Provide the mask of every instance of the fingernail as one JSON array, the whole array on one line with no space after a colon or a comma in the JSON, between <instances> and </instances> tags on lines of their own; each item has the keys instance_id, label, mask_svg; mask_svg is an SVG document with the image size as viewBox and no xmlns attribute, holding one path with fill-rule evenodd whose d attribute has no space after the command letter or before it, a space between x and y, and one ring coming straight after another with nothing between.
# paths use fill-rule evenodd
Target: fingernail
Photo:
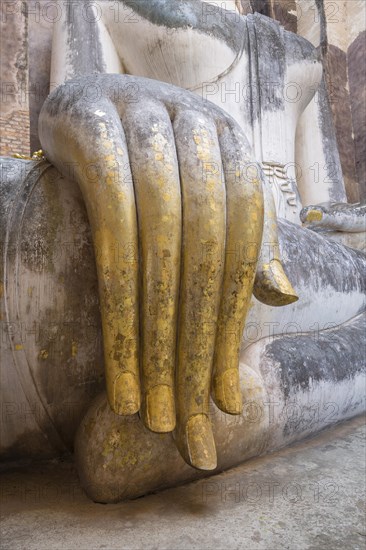
<instances>
[{"instance_id":1,"label":"fingernail","mask_svg":"<svg viewBox=\"0 0 366 550\"><path fill-rule=\"evenodd\" d=\"M234 415L239 415L242 411L242 401L238 368L230 368L221 375L214 377L214 396L216 404L223 412Z\"/></svg>"},{"instance_id":2,"label":"fingernail","mask_svg":"<svg viewBox=\"0 0 366 550\"><path fill-rule=\"evenodd\" d=\"M189 419L186 425L186 435L189 457L191 465L196 468L202 470L214 470L217 466L217 460L215 444L210 421L208 417L204 414L198 414L189 418Z\"/></svg>"},{"instance_id":3,"label":"fingernail","mask_svg":"<svg viewBox=\"0 0 366 550\"><path fill-rule=\"evenodd\" d=\"M323 214L321 210L319 209L311 209L307 211L305 216L303 222L314 222L321 221L323 217Z\"/></svg>"},{"instance_id":4,"label":"fingernail","mask_svg":"<svg viewBox=\"0 0 366 550\"><path fill-rule=\"evenodd\" d=\"M113 409L116 414L123 415L131 415L137 413L140 408L140 393L138 381L132 373L124 372L117 376L114 383L114 404Z\"/></svg>"},{"instance_id":5,"label":"fingernail","mask_svg":"<svg viewBox=\"0 0 366 550\"><path fill-rule=\"evenodd\" d=\"M146 397L146 426L152 431L162 433L170 432L174 430L176 422L175 405L173 391L171 387L167 385L158 385L148 390Z\"/></svg>"},{"instance_id":6,"label":"fingernail","mask_svg":"<svg viewBox=\"0 0 366 550\"><path fill-rule=\"evenodd\" d=\"M273 259L270 263L270 270L273 278L278 287L279 299L279 305L286 305L294 302L298 300L296 293L286 275L283 269L281 262L277 259Z\"/></svg>"}]
</instances>

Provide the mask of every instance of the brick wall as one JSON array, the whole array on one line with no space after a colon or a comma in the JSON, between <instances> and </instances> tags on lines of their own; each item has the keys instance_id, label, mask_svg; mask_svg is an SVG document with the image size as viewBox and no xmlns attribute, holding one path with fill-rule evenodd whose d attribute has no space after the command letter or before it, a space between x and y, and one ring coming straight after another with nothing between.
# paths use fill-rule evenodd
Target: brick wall
<instances>
[{"instance_id":1,"label":"brick wall","mask_svg":"<svg viewBox=\"0 0 366 550\"><path fill-rule=\"evenodd\" d=\"M18 0L7 2L0 0L0 55L0 154L5 156L17 153L30 155L30 121L29 98L27 92L29 88L28 61L28 20L25 2Z\"/></svg>"},{"instance_id":2,"label":"brick wall","mask_svg":"<svg viewBox=\"0 0 366 550\"><path fill-rule=\"evenodd\" d=\"M0 139L0 156L11 156L17 153L25 155L30 155L30 134L29 111L19 111L21 110L10 113L12 114L5 116L0 116L0 126L1 130Z\"/></svg>"}]
</instances>

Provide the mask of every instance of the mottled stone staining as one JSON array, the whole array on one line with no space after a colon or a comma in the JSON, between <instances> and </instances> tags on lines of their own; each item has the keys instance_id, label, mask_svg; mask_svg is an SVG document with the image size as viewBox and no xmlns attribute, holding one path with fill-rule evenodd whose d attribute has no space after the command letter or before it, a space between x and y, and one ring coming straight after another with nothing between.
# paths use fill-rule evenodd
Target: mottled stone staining
<instances>
[{"instance_id":1,"label":"mottled stone staining","mask_svg":"<svg viewBox=\"0 0 366 550\"><path fill-rule=\"evenodd\" d=\"M231 48L236 53L240 51L242 47L244 27L244 23L235 14L227 13L224 18L220 15L221 2L214 6L209 3L193 0L186 0L182 2L179 0L161 0L158 2L151 2L151 0L123 0L123 4L135 12L138 16L147 20L156 25L165 27L168 29L186 29L190 27L210 36L212 36L221 41Z\"/></svg>"},{"instance_id":2,"label":"mottled stone staining","mask_svg":"<svg viewBox=\"0 0 366 550\"><path fill-rule=\"evenodd\" d=\"M270 5L269 0L241 0L242 8L244 14L252 13L256 12L265 15L269 17L270 15Z\"/></svg>"},{"instance_id":3,"label":"mottled stone staining","mask_svg":"<svg viewBox=\"0 0 366 550\"><path fill-rule=\"evenodd\" d=\"M314 231L304 231L299 228L296 233L296 247L291 248L291 261L286 263L286 271L291 280L296 281L297 288L304 286L311 288L312 293L324 292L324 288L331 289L339 295L345 293L349 295L355 291L361 294L366 292L365 263L365 256L362 252L343 247L325 238L321 238ZM286 242L292 242L296 226L282 219L278 221L279 228L280 248L285 251ZM360 299L360 308L357 304L356 315L364 309ZM316 265L316 271L307 267L312 265Z\"/></svg>"},{"instance_id":4,"label":"mottled stone staining","mask_svg":"<svg viewBox=\"0 0 366 550\"><path fill-rule=\"evenodd\" d=\"M282 390L286 398L290 398L297 390L310 391L311 385L328 381L333 382L335 386L346 379L351 378L355 373L364 371L364 355L362 347L354 346L354 342L361 342L366 326L366 317L364 313L348 323L329 330L320 331L315 337L312 333L296 335L296 340L290 336L277 338L266 347L265 356L281 363L280 373Z\"/></svg>"},{"instance_id":5,"label":"mottled stone staining","mask_svg":"<svg viewBox=\"0 0 366 550\"><path fill-rule=\"evenodd\" d=\"M329 100L333 117L335 128L338 149L340 157L347 196L349 202L357 202L359 199L359 191L356 173L354 145L352 135L352 125L350 97L347 85L348 78L347 73L347 54L333 44L328 44L326 56L324 60L325 73Z\"/></svg>"},{"instance_id":6,"label":"mottled stone staining","mask_svg":"<svg viewBox=\"0 0 366 550\"><path fill-rule=\"evenodd\" d=\"M320 27L320 45L324 54L326 53L327 45L327 23L324 8L324 0L315 0L315 3L317 12L314 17L319 21Z\"/></svg>"},{"instance_id":7,"label":"mottled stone staining","mask_svg":"<svg viewBox=\"0 0 366 550\"><path fill-rule=\"evenodd\" d=\"M83 5L83 10L73 8L75 7L70 5L70 9L67 14L67 23L69 47L70 54L72 59L71 63L73 68L73 76L85 75L105 72L106 68L103 58L101 40L98 24L98 16L97 12L87 16Z\"/></svg>"},{"instance_id":8,"label":"mottled stone staining","mask_svg":"<svg viewBox=\"0 0 366 550\"><path fill-rule=\"evenodd\" d=\"M349 83L354 142L356 165L356 175L359 185L360 200L366 200L366 134L365 130L366 124L366 73L365 69L366 47L366 31L363 31L349 46L347 54Z\"/></svg>"},{"instance_id":9,"label":"mottled stone staining","mask_svg":"<svg viewBox=\"0 0 366 550\"><path fill-rule=\"evenodd\" d=\"M334 231L355 232L362 232L366 231L366 203L350 204L341 203L337 204L308 206L302 210L300 216L301 220L308 228L316 231L325 229Z\"/></svg>"},{"instance_id":10,"label":"mottled stone staining","mask_svg":"<svg viewBox=\"0 0 366 550\"><path fill-rule=\"evenodd\" d=\"M44 102L49 93L50 87L51 59L52 45L53 17L58 18L60 12L56 11L58 5L61 10L61 4L52 4L47 0L28 0L28 55L30 60L29 67L29 93L30 139L30 148L32 152L37 150L41 147L38 136L38 123L39 113ZM55 10L52 14L52 9Z\"/></svg>"},{"instance_id":11,"label":"mottled stone staining","mask_svg":"<svg viewBox=\"0 0 366 550\"><path fill-rule=\"evenodd\" d=\"M276 20L286 29L295 33L297 32L297 25L296 0L241 0L241 13L245 15L253 13L258 13Z\"/></svg>"},{"instance_id":12,"label":"mottled stone staining","mask_svg":"<svg viewBox=\"0 0 366 550\"><path fill-rule=\"evenodd\" d=\"M271 4L271 16L279 22L287 30L296 33L297 31L297 19L296 4L295 0L270 0Z\"/></svg>"}]
</instances>

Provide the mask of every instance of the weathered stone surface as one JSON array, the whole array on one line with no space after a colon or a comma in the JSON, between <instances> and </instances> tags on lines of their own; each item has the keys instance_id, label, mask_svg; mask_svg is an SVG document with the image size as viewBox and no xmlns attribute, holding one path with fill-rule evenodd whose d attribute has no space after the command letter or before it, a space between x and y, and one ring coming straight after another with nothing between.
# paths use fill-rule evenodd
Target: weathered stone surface
<instances>
[{"instance_id":1,"label":"weathered stone surface","mask_svg":"<svg viewBox=\"0 0 366 550\"><path fill-rule=\"evenodd\" d=\"M212 403L211 414L216 436L219 472L259 454L272 451L317 431L340 420L362 412L364 408L365 361L364 357L363 336L366 326L366 316L362 315L345 325L321 334L316 338L312 335L283 336L259 342L247 350L244 363L240 366L244 411L242 417L230 417L223 415ZM76 441L76 457L81 484L89 496L97 502L116 502L203 477L204 473L189 469L177 452L172 436L168 434L156 436L144 428L138 416L127 419L118 416L111 412L104 393L95 400L81 424Z\"/></svg>"},{"instance_id":2,"label":"weathered stone surface","mask_svg":"<svg viewBox=\"0 0 366 550\"><path fill-rule=\"evenodd\" d=\"M127 115L124 101L116 100L117 109L111 108L111 90L105 95L105 86L129 79L106 77L94 78L90 76L91 71L104 72L120 72L122 65L128 70L163 80L172 81L172 74L178 75L177 67L190 67L180 72L176 83L184 87L202 88L205 81L214 79L225 88L234 83L238 75L243 86L249 81L251 97L247 103L229 102L225 110L232 113L243 130L249 134L255 150L255 157L263 161L264 165L279 167L280 171L295 160L294 150L295 131L300 115L312 97L307 92L295 106L292 101L278 93L278 86L283 88L294 79L300 79L302 93L320 82L320 66L316 51L304 40L285 31L276 24L263 17L255 16L228 21L227 14L219 10L221 16L225 15L223 24L217 25L215 19L202 18L201 5L190 1L176 4L177 10L171 13L171 5L161 0L158 10L152 10L152 4L143 1L138 4L126 0L122 3L139 16L142 30L151 29L146 33L136 32L135 37L138 44L134 51L126 49L131 29L125 27L126 35L115 26L113 31L110 17L96 22L90 30L82 16L72 17L68 14L58 29L58 36L64 48L60 50L58 78L67 79L73 74L85 73L87 77L75 84L81 83L84 90L90 85L99 86L102 93L101 102L95 102L94 111L90 104L90 98L78 100L67 98L63 87L60 100L54 95L48 101L41 121L42 141L46 150L66 178L70 174L65 172L71 158L77 160L79 174L85 167L85 160L94 161L96 157L101 160L102 174L98 184L111 184L111 162L124 156L137 159L137 165L144 165L144 161L155 156L155 161L161 160L156 147L151 149L149 140L150 124L161 124L162 114L156 105L162 86L147 80L144 84L155 97L143 95L144 105L148 105L146 121L140 105L139 112L142 131L134 141L131 137L138 126L137 114L131 107ZM5 393L6 404L15 413L6 426L4 450L8 457L19 456L27 446L32 454L39 455L42 447L42 438L46 438L45 453L62 452L72 445L72 435L90 399L90 395L85 389L85 374L82 369L85 359L99 354L100 349L85 346L85 334L80 330L86 315L97 316L98 300L89 301L89 294L95 296L95 275L92 269L90 279L83 277L86 284L86 295L80 288L81 273L76 270L70 274L56 253L59 237L65 232L75 238L73 230L62 224L70 208L67 192L55 197L48 181L43 181L45 196L39 199L34 191L45 174L52 170L45 161L36 165L35 170L30 170L23 164L28 175L21 182L16 195L12 195L8 182L17 179L11 174L4 186L4 210L10 208L9 216L4 227L4 261L6 273L4 278L5 314L9 345L6 350ZM284 315L280 315L272 308L266 311L263 306L253 301L250 319L260 319L261 324L272 323L277 319L288 320L297 328L299 319L301 335L296 336L297 348L289 339L284 330L276 328L270 339L256 338L251 342L243 342L242 351L246 396L258 394L268 400L269 387L275 396L286 408L289 398L294 398L306 406L311 398L317 399L323 409L328 407L324 400L335 394L341 407L341 419L364 409L360 393L362 379L363 359L361 344L354 349L352 344L361 342L361 335L364 328L364 316L360 315L364 310L364 292L365 282L362 273L365 259L362 255L329 242L305 231L299 232L290 225L283 224L281 229L282 239L280 247L287 258L287 271L296 283L296 289L300 297L299 304L292 304ZM140 494L142 490L153 490L158 479L158 488L168 481L160 470L156 480L154 467L157 460L156 440L144 446L145 436L138 421L134 428L128 427L122 430L122 440L118 439L121 433L119 427L122 417L112 418L107 406L98 401L97 408L91 408L86 417L89 423L85 431L86 439L78 438L79 464L90 493L96 500L109 501ZM220 439L223 432L224 454L219 456L219 468L223 468L263 450L270 450L320 428L310 419L288 423L282 417L270 431L261 424L260 428L241 432L242 420L235 427L230 424L230 431L223 430L219 420L216 426ZM308 116L308 128L316 128L314 143L304 140L302 151L306 151L306 143L312 143L312 150L321 152L319 156L308 158L320 161L323 168L331 166L331 181L321 180L320 185L329 199L342 201L344 192L337 149L329 114L323 80L321 87L320 102L312 110L304 111ZM195 125L198 112L204 120L199 122L206 133L212 129L209 142L217 145L215 124L210 124L210 114L218 112L214 106L197 102L197 98L180 90L166 87L162 94L169 127L171 118L174 124L183 120L187 135L197 135L196 129L186 124L185 116ZM90 198L90 178L76 178L82 187L94 235L101 235L99 222L105 223L105 233L125 236L127 224L107 226L111 217L117 216L116 204L125 204L125 173L120 186L115 189L111 195L95 193L94 198ZM192 210L187 209L187 201L183 205L186 226L190 229L191 245L183 248L184 254L199 250L200 239L208 242L212 236L216 239L214 229L205 240L204 233L194 234L202 219L204 228L209 227L208 219L212 220L213 212L217 213L216 223L210 226L222 230L217 240L221 243L224 239L224 210L217 207L223 203L220 197L230 198L229 187L216 179L221 193L212 195L214 207L209 219L196 200L192 202L195 214L190 216ZM103 264L96 255L98 270L102 264L104 277L99 276L99 287L107 289L107 293L114 301L111 308L102 306L102 312L112 312L116 319L116 326L119 332L120 318L130 318L120 304L130 303L133 292L121 300L113 285L121 289L126 282L127 270L123 270L123 277L109 286L111 277L110 265ZM224 151L228 159L234 158L232 142L227 143L226 123L240 144L240 155L253 161L248 143L239 129L227 117L220 118L223 113L214 121L225 135L217 149L219 163L227 164L225 154L222 160L219 155ZM175 126L175 134L179 163L179 177L184 180L186 171L191 179L199 182L195 158L185 135L181 135ZM194 296L193 289L207 286L208 290L204 296L212 296L212 306L226 303L225 294L222 300L219 291L221 281L220 276L213 287L212 281L217 278L204 279L197 286L197 278L203 270L199 270L185 281L188 296ZM180 324L192 336L185 341L181 364L192 366L204 347L189 347L196 337L195 312L191 307L193 313ZM262 224L262 212L261 201L249 195L247 202L236 213L234 218L242 220L241 215L249 207L256 205L247 218L253 222L246 225L249 239L254 223ZM42 288L36 301L37 308L46 296L40 308L45 316L41 320L43 326L51 326L50 335L34 324L29 325L31 302L38 277ZM175 46L176 39L185 45L187 32L192 34L191 49L197 52L196 44L213 47L200 49L201 55L194 66L185 63L189 51ZM31 232L41 236L37 251L31 250L26 237L23 243L21 233L16 227L17 219L21 219L20 230L27 221ZM70 387L77 403L76 420L59 418L59 408L64 412ZM268 94L264 84L269 71L268 60L274 51L276 60L274 73L276 90ZM326 54L326 13L323 5L318 1L317 7L321 17L320 34L323 50ZM127 493L121 476L122 485L117 485L117 494L112 492L112 481L124 465L129 478ZM94 443L101 435L108 438L101 441L104 450L102 455L107 461L118 452L117 462L101 462L93 447ZM27 406L36 403L37 413L31 412L30 428L23 423L23 403ZM291 192L289 206L297 207L296 182L285 190L281 182L278 186L281 192ZM117 342L112 331L104 331L106 363L113 357L107 340ZM340 132L350 132L346 111L339 111L338 127ZM63 328L59 331L53 325L52 311L62 310L64 314ZM345 75L346 61L344 54L346 41L341 40L341 55L333 56ZM97 368L99 375L90 377L93 396L98 384L103 383L101 360ZM66 333L65 328L75 324L73 313L75 308L83 312L83 319L77 328L72 327L71 335ZM200 407L204 396L205 405L208 401L210 379L206 377L205 387L195 401ZM206 330L205 339L200 337L208 349L208 355L212 355L213 343L208 339L213 335ZM166 453L179 475L181 471L175 455L166 447ZM342 92L342 106L351 112L352 105L344 88ZM295 248L301 251L302 257L296 265L288 259ZM49 349L49 341L60 337L53 351L57 356L56 367ZM102 238L96 248L105 250L112 243L112 238ZM197 465L193 458L190 446L182 454L189 463ZM66 278L74 290L70 303L68 289L58 288L64 284ZM173 483L190 477L192 471L184 472L174 482L174 475L169 482ZM146 213L146 203L140 203L138 216L140 221ZM353 371L343 369L347 356L353 360ZM253 83L256 79L258 84L257 105L253 101ZM244 447L244 452L241 444L231 447L233 434L237 434ZM19 276L33 283L26 290L19 283ZM104 435L95 424L95 416L105 424ZM239 229L233 242L227 239L230 250L243 233ZM36 335L28 350L24 345L30 333ZM42 220L42 209L45 204L50 214L50 219ZM164 61L157 57L152 44L159 45ZM313 328L311 324L315 319L318 324L318 333L314 343ZM29 204L34 214L33 219L28 220L25 214ZM319 326L319 318L323 324L330 318L337 326ZM152 266L146 275L148 280L158 272ZM83 42L80 38L88 29L91 40ZM197 441L202 441L203 428L196 429ZM136 452L131 453L127 443L131 438ZM147 181L154 184L156 173L152 171ZM220 106L226 101L217 96L213 101ZM330 42L330 50L338 53L338 45ZM183 376L180 381L195 380L194 372L192 376ZM326 425L334 419L322 418L320 425ZM84 243L89 241L88 228L82 238ZM194 150L201 161L202 146ZM114 353L113 360L122 363L119 353ZM149 254L155 243L153 237L147 249ZM136 478L130 477L128 467L132 466ZM15 167L5 161L4 166L6 171ZM132 219L136 219L133 200L131 206ZM179 446L181 435L178 429L175 436ZM232 16L237 3L231 2L230 7ZM285 272L281 272L280 280L288 281ZM111 158L109 150L114 147L117 154ZM185 406L180 406L181 416L187 413ZM160 131L159 136L169 143L166 135ZM142 464L143 477L135 464ZM295 292L292 288L290 302L294 302ZM115 389L113 385L113 397L108 400L114 404ZM244 316L238 314L238 323L243 322ZM141 173L134 173L135 181L139 180ZM160 67L163 73L156 75L156 67ZM25 241L26 257L21 257ZM241 326L235 342L240 342ZM8 369L8 365L15 365L14 373ZM262 255L263 272L267 264ZM20 320L27 319L25 330ZM152 37L152 43L147 44L146 37ZM164 257L171 257L170 252L165 246L164 252L170 253ZM296 370L294 371L294 353L296 353ZM172 50L180 57L169 56ZM99 208L102 215L93 217ZM86 351L84 357L79 356L80 350ZM79 117L75 133L75 116ZM348 194L352 186L348 177ZM113 37L114 44L107 32L107 27ZM56 282L55 286L49 285L49 279ZM351 162L345 172L351 173ZM17 409L17 401L20 397L21 407ZM249 302L249 289L244 298ZM184 359L191 353L190 363ZM196 191L196 186L192 184L190 191ZM75 52L75 42L81 47ZM147 223L144 234L150 231ZM235 343L236 354L239 350L239 345ZM145 157L139 157L140 153L145 151ZM266 236L264 245L270 244ZM277 139L276 129L282 139ZM310 135L303 131L301 137ZM188 196L183 185L183 195ZM90 363L85 369L90 373ZM124 219L124 212L117 223ZM206 320L212 319L211 311ZM266 53L262 58L258 51ZM215 60L214 64L209 63L210 58ZM257 239L259 231L253 231ZM210 469L214 462L210 457ZM57 172L53 170L52 174L58 177ZM130 151L126 147L126 136ZM144 174L149 170L146 164ZM127 196L134 198L134 192ZM158 215L159 226L162 217ZM141 456L141 463L135 458ZM149 59L144 55L149 51ZM241 108L243 104L246 108L245 112ZM15 273L8 272L12 267ZM173 318L171 325L176 326ZM151 432L147 435L150 442ZM125 131L121 130L121 121ZM114 204L105 204L106 200ZM103 210L103 204L109 211ZM129 81L135 83L136 78Z\"/></svg>"},{"instance_id":3,"label":"weathered stone surface","mask_svg":"<svg viewBox=\"0 0 366 550\"><path fill-rule=\"evenodd\" d=\"M290 549L304 550L315 549L329 550L362 549L364 545L365 423L361 416L324 431L317 436L268 455L251 460L227 472L132 501L106 506L92 502L81 488L73 463L58 460L47 464L28 464L20 468L14 468L2 474L1 509L1 539L3 550L25 547L29 550L60 550L60 545L67 549L80 548L119 550L140 550L144 548L186 550L210 550L214 547L257 550Z\"/></svg>"},{"instance_id":4,"label":"weathered stone surface","mask_svg":"<svg viewBox=\"0 0 366 550\"><path fill-rule=\"evenodd\" d=\"M48 0L28 0L27 4L28 20L28 55L30 60L29 67L29 95L30 139L30 146L31 152L38 151L41 147L38 135L38 120L40 111L43 104L49 93L52 86L50 82L51 68L52 38L53 24L60 16L62 10L66 8L66 4L48 2Z\"/></svg>"},{"instance_id":5,"label":"weathered stone surface","mask_svg":"<svg viewBox=\"0 0 366 550\"><path fill-rule=\"evenodd\" d=\"M326 298L330 304L343 292L351 299L350 277L358 273L351 286L358 289L360 298L365 290L365 256L354 251L348 261L340 258L341 247L286 222L281 225L281 245L287 258L286 269L296 284L300 297L300 302L290 307L299 312L288 319L273 316L266 321L265 315L250 316L248 324L260 319L261 334L257 333L257 341L244 343L241 359L241 372L244 412L242 418L225 417L212 405L211 413L214 424L218 451L218 471L260 453L265 452L309 434L338 420L344 414L351 416L364 408L363 388L365 381L364 336L365 318L364 313L337 327L337 315L331 315L332 321L326 325L319 314L314 314L313 323L306 312L315 298L314 290L320 285L319 303ZM150 491L199 477L205 474L187 470L175 450L171 436L161 436L159 441L155 441L142 425L137 417L129 423L121 420L109 411L104 396L99 396L84 419L77 437L77 457L82 483L88 494L97 501L115 501L143 494L147 486ZM352 316L365 308L361 300L356 299ZM296 255L292 255L290 242L296 233L293 244L303 252ZM167 471L157 463L159 455L166 457ZM128 471L126 478L119 477L120 485L116 484L117 471ZM265 327L269 323L272 327L271 335L263 338ZM316 250L317 270L310 268ZM285 327L286 335L276 335L275 331ZM338 312L345 310L339 302ZM305 242L310 247L305 250L302 246ZM155 470L155 475L150 477L151 469ZM330 310L323 301L323 308ZM340 273L348 265L347 272ZM148 471L150 475L143 474L139 472ZM350 252L342 249L347 256ZM285 411L291 411L288 417Z\"/></svg>"},{"instance_id":6,"label":"weathered stone surface","mask_svg":"<svg viewBox=\"0 0 366 550\"><path fill-rule=\"evenodd\" d=\"M347 192L347 198L350 203L358 202L360 196L359 185L356 174L355 157L355 145L353 137L352 117L350 95L347 70L347 53L336 46L329 44L324 62L327 84L337 140L337 145L340 157L345 185ZM331 175L334 169L331 165L329 171Z\"/></svg>"},{"instance_id":7,"label":"weathered stone surface","mask_svg":"<svg viewBox=\"0 0 366 550\"><path fill-rule=\"evenodd\" d=\"M238 377L237 369L240 339L253 286L277 290L276 304L297 299L279 263L273 279L264 259L258 267L264 276L254 282L258 260L246 253L225 262L226 251L250 242L254 249L259 250L263 228L263 192L259 167L255 165L249 144L239 126L223 111L192 93L163 83L129 76L105 74L93 77L80 77L67 83L48 98L40 116L40 136L46 155L66 175L65 168L70 160L75 164L75 179L81 188L88 212L96 250L103 250L97 262L103 330L107 393L112 410L120 414L134 414L141 409L145 424L155 432L170 432L177 424L177 444L186 461L210 470L216 463L213 438L207 414L212 368L214 372L214 399L224 411L235 411L239 398L223 398L227 378ZM117 238L122 251L131 244L135 254L134 262L120 254L116 262L108 252L115 244ZM88 166L93 162L99 166L99 178L94 182L86 175ZM100 91L99 98L91 104L84 92L91 85ZM135 103L113 91L132 88L136 90ZM207 253L202 247L212 243L220 253ZM225 337L228 328L236 335L231 341ZM255 170L252 178L247 174L250 167ZM194 451L202 445L207 452ZM158 419L161 410L165 421ZM131 383L123 384L127 376ZM193 426L200 422L200 430Z\"/></svg>"},{"instance_id":8,"label":"weathered stone surface","mask_svg":"<svg viewBox=\"0 0 366 550\"><path fill-rule=\"evenodd\" d=\"M99 393L104 384L96 273L85 209L78 187L60 175L46 163L2 159L3 181L1 187L3 260L8 274L4 288L3 313L7 327L3 337L1 372L3 382L1 389L5 413L2 417L2 458L56 455L72 448L72 440L81 418L95 395ZM326 240L316 234L287 223L280 223L281 247L286 263L286 270L300 296L300 301L283 309L264 306L254 299L243 336L242 361L246 363L245 355L258 340L281 333L309 332L316 341L319 332L328 326L341 325L365 309L364 256ZM20 233L16 222L21 215L22 221ZM15 293L16 287L22 289L20 296ZM12 269L18 261L18 270ZM231 417L223 417L227 423ZM34 241L35 231L39 237Z\"/></svg>"},{"instance_id":9,"label":"weathered stone surface","mask_svg":"<svg viewBox=\"0 0 366 550\"><path fill-rule=\"evenodd\" d=\"M366 236L365 232L348 233L337 231L327 231L322 234L325 238L333 240L345 246L359 250L366 254Z\"/></svg>"},{"instance_id":10,"label":"weathered stone surface","mask_svg":"<svg viewBox=\"0 0 366 550\"><path fill-rule=\"evenodd\" d=\"M1 390L2 416L0 453L3 460L8 459L57 455L72 449L75 431L91 400L104 386L104 376L95 262L85 207L78 187L63 177L48 163L2 158L0 164L1 179L0 192L0 222L1 264L4 270L0 283L2 331L1 340Z\"/></svg>"},{"instance_id":11,"label":"weathered stone surface","mask_svg":"<svg viewBox=\"0 0 366 550\"><path fill-rule=\"evenodd\" d=\"M366 126L366 73L364 65L366 54L366 31L363 31L350 45L347 52L348 66L348 72L350 92L352 117L354 138L356 165L356 173L360 188L360 198L366 201L366 134L365 130Z\"/></svg>"},{"instance_id":12,"label":"weathered stone surface","mask_svg":"<svg viewBox=\"0 0 366 550\"><path fill-rule=\"evenodd\" d=\"M303 209L301 213L301 221L307 225L310 229L326 229L336 231L341 231L355 233L366 232L366 204L336 204L330 204L310 206Z\"/></svg>"},{"instance_id":13,"label":"weathered stone surface","mask_svg":"<svg viewBox=\"0 0 366 550\"><path fill-rule=\"evenodd\" d=\"M297 23L296 0L270 0L270 16L278 21L285 29L294 33L297 33Z\"/></svg>"}]
</instances>

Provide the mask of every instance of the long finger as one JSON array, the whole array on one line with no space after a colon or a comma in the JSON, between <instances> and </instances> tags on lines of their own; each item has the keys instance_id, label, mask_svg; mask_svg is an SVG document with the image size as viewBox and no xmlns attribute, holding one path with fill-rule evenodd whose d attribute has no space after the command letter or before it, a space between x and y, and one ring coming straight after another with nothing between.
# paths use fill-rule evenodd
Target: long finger
<instances>
[{"instance_id":1,"label":"long finger","mask_svg":"<svg viewBox=\"0 0 366 550\"><path fill-rule=\"evenodd\" d=\"M157 432L168 432L174 430L176 421L174 390L178 300L179 292L182 220L181 215L181 197L178 164L175 148L173 130L168 113L163 105L152 100L145 100L143 110L140 104L136 107L130 106L124 114L123 118L130 154L137 203L142 276L141 313L141 328L142 350L141 365L142 387L142 415L145 425L151 430Z\"/></svg>"},{"instance_id":2,"label":"long finger","mask_svg":"<svg viewBox=\"0 0 366 550\"><path fill-rule=\"evenodd\" d=\"M178 114L173 123L180 169L183 209L183 252L180 299L178 350L178 358L176 378L177 398L177 424L176 439L178 448L187 462L196 468L210 470L215 468L217 462L215 445L209 415L209 402L212 368L213 354L224 266L222 251L225 244L226 210L225 184L222 180L221 156L214 122L199 112L187 111Z\"/></svg>"},{"instance_id":3,"label":"long finger","mask_svg":"<svg viewBox=\"0 0 366 550\"><path fill-rule=\"evenodd\" d=\"M219 138L226 184L227 224L224 279L214 357L213 396L218 407L225 412L232 414L241 414L242 404L239 375L239 357L241 340L251 296L262 237L263 217L263 194L258 168L249 157L249 144L242 134L229 123L219 124Z\"/></svg>"},{"instance_id":4,"label":"long finger","mask_svg":"<svg viewBox=\"0 0 366 550\"><path fill-rule=\"evenodd\" d=\"M126 415L136 413L140 407L140 390L138 357L139 335L138 312L138 251L136 209L126 141L119 117L110 101L102 100L91 109L88 101L81 101L73 106L72 114L55 117L53 113L54 105L50 102L48 112L44 106L42 118L43 147L48 157L64 174L70 164L75 168L74 178L80 186L87 209L92 232L97 267L104 348L106 383L109 403L117 414ZM65 99L68 91L65 86Z\"/></svg>"}]
</instances>

